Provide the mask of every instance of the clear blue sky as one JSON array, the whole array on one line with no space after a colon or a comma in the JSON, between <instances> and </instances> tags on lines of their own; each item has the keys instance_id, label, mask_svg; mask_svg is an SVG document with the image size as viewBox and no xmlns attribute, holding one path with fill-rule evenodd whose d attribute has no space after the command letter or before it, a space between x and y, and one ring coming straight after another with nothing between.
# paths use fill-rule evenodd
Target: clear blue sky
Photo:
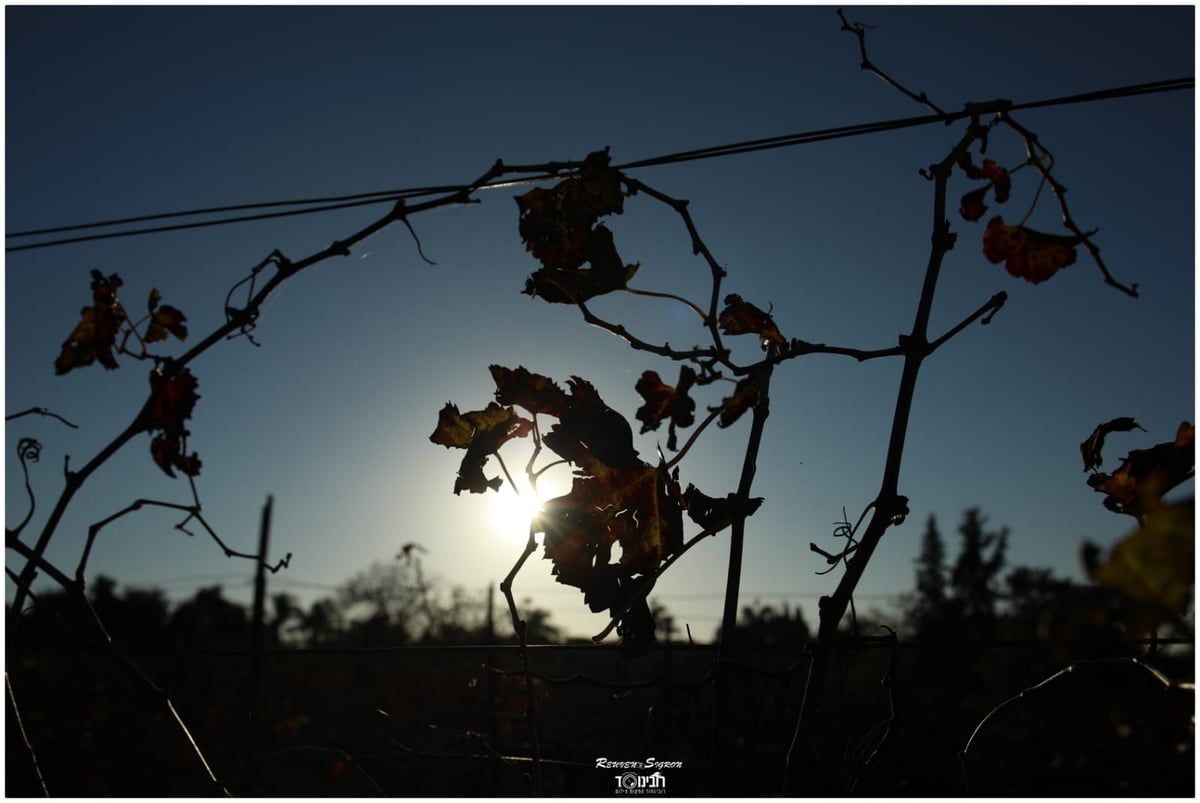
<instances>
[{"instance_id":1,"label":"clear blue sky","mask_svg":"<svg viewBox=\"0 0 1200 803\"><path fill-rule=\"evenodd\" d=\"M926 111L859 68L857 45L830 8L56 8L6 7L6 231L13 231L164 211L470 181L499 158L513 164L577 158L608 145L616 163L729 142L920 114ZM576 311L520 295L534 264L519 242L514 190L490 190L476 206L441 210L412 219L433 266L423 263L402 226L292 279L267 306L255 337L222 344L193 364L201 397L189 426L205 467L197 483L206 514L230 545L252 552L264 498L275 495L273 551L295 556L271 586L310 598L411 541L424 545L427 573L476 590L505 576L524 536L497 532L489 499L451 493L461 454L428 442L444 402L475 410L492 398L488 364L520 365L561 380L581 373L629 420L641 402L632 385L647 368L673 378L678 370L584 324ZM1106 468L1129 450L1172 438L1180 420L1194 420L1194 98L1187 91L1030 111L1017 115L1053 152L1076 219L1096 237L1114 274L1141 287L1138 301L1109 289L1087 257L1036 288L984 260L981 224L951 219L960 241L944 268L931 329L943 332L1002 288L1010 300L989 327L973 326L925 363L917 393L901 483L913 516L888 534L861 586L860 609L909 587L924 520L935 512L949 541L965 507L980 506L993 525L1010 527L1009 561L1079 578L1078 549L1085 537L1108 545L1131 527L1086 486L1078 445L1097 423L1128 414L1149 431L1111 438ZM917 170L944 157L961 129L935 126L634 172L639 179L689 202L703 238L729 273L724 289L768 307L785 336L862 348L886 348L910 328L929 246L931 187ZM6 523L16 525L27 508L13 447L20 436L38 437L45 450L32 472L39 507L25 538L33 538L61 488L63 454L80 466L127 424L146 393L146 366L125 357L116 373L94 366L55 377L53 361L89 296L89 270L120 273L131 310L154 288L188 315L193 340L220 324L226 291L274 248L298 260L385 213L387 206L14 253L5 259L6 412L44 405L80 424L79 431L29 417L6 425ZM847 16L868 24L872 59L946 109L1001 97L1024 101L1194 74L1194 10L1187 7L851 8ZM780 603L783 591L812 619L816 597L835 587L809 542L831 549L843 506L854 519L878 490L901 363L814 355L779 369L754 493L767 501L749 523L742 598ZM252 566L173 529L178 514L145 510L105 529L89 570L182 596L215 581L245 600ZM82 490L49 553L73 571L88 526L141 497L188 503L188 486L159 472L141 435ZM613 224L622 257L642 264L634 286L705 297L708 276L675 217L640 197ZM655 596L706 639L719 622L727 540L704 542L661 579ZM728 431L710 433L683 466L683 477L716 497L735 488L750 417ZM553 583L549 561L530 560L516 587L576 634L596 633L605 617L587 613L578 591ZM689 346L705 335L667 302L622 299L595 305L651 338ZM1004 216L1019 219L1033 195L1032 171L1020 173ZM988 155L1011 166L1023 158L1019 142L997 130ZM1031 222L1059 232L1051 197L1043 197ZM662 432L638 439L648 461ZM957 177L951 199L972 187Z\"/></svg>"}]
</instances>

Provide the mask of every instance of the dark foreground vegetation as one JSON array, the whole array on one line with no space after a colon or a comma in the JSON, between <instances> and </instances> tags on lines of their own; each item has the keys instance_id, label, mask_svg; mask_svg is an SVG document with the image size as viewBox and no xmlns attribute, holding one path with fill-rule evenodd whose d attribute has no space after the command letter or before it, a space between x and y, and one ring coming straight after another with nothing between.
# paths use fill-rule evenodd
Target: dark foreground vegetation
<instances>
[{"instance_id":1,"label":"dark foreground vegetation","mask_svg":"<svg viewBox=\"0 0 1200 803\"><path fill-rule=\"evenodd\" d=\"M547 795L613 795L623 770L597 767L597 760L682 762L662 771L667 795L770 795L778 792L808 656L809 630L799 610L753 605L742 610L736 649L672 640L630 659L611 647L564 643L546 611L529 613L539 758L535 765L520 649L510 631L495 624L485 601L422 577L419 561L401 556L391 565L374 565L306 608L287 595L275 595L256 638L252 612L209 587L173 607L162 592L93 582L91 600L125 656L93 640L65 594L39 596L24 630L31 642L8 672L22 700L22 724L53 796L212 795L207 777L195 770L194 751L123 662L132 657L168 694L228 791L236 795L529 795L536 772ZM934 520L928 522L912 591L895 612L860 613L845 633L826 692L833 715L822 753L854 796L962 795L1003 796L1193 796L1194 790L1193 692L1180 684L1194 677L1193 647L1168 638L1155 645L1130 637L1128 603L1097 586L1080 585L1039 569L1005 567L1006 535L972 509L960 524L953 560ZM5 794L40 795L42 788L9 709ZM656 605L660 623L671 615Z\"/></svg>"}]
</instances>

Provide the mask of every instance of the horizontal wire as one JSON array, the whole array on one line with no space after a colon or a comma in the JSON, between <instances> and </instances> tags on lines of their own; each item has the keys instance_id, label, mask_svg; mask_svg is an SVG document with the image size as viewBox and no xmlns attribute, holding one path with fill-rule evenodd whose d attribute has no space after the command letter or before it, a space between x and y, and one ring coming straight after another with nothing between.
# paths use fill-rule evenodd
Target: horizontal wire
<instances>
[{"instance_id":1,"label":"horizontal wire","mask_svg":"<svg viewBox=\"0 0 1200 803\"><path fill-rule=\"evenodd\" d=\"M182 217L285 206L302 206L306 208L159 226L57 239L38 243L6 247L6 253L74 243L318 213L464 190L467 185L428 187L380 191L316 198L252 203L145 215L102 221L29 230L6 234L8 239ZM625 163L617 166L618 171L715 158L897 130L940 122L946 124L978 114L969 106L961 111L849 125L694 149ZM1193 88L1194 77L1184 77L1012 104L1011 111L1114 99ZM497 189L561 178L560 174L552 172L516 180L499 180L481 185L478 189Z\"/></svg>"}]
</instances>

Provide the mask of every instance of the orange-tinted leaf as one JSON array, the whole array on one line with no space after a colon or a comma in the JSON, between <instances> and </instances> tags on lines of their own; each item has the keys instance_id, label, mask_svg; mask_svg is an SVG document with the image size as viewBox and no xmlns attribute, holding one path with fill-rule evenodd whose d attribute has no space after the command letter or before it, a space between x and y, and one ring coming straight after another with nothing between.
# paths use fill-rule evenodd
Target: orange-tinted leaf
<instances>
[{"instance_id":1,"label":"orange-tinted leaf","mask_svg":"<svg viewBox=\"0 0 1200 803\"><path fill-rule=\"evenodd\" d=\"M1127 514L1141 519L1144 513L1157 507L1161 496L1193 476L1194 458L1194 428L1189 422L1183 422L1178 429L1176 439L1172 442L1161 443L1148 449L1131 451L1118 468L1110 474L1098 473L1088 478L1088 484L1097 491L1106 495L1103 504L1112 511Z\"/></svg>"},{"instance_id":2,"label":"orange-tinted leaf","mask_svg":"<svg viewBox=\"0 0 1200 803\"><path fill-rule=\"evenodd\" d=\"M514 370L497 365L491 365L489 369L497 386L496 399L501 405L516 405L533 414L542 414L557 416L565 409L568 401L567 395L550 379L539 374L535 374L520 366Z\"/></svg>"},{"instance_id":3,"label":"orange-tinted leaf","mask_svg":"<svg viewBox=\"0 0 1200 803\"><path fill-rule=\"evenodd\" d=\"M1194 500L1169 505L1156 505L1147 513L1141 526L1115 544L1107 559L1101 560L1101 548L1086 542L1083 549L1083 562L1090 578L1141 604L1150 616L1147 626L1152 627L1165 621L1176 620L1186 612L1194 584Z\"/></svg>"},{"instance_id":4,"label":"orange-tinted leaf","mask_svg":"<svg viewBox=\"0 0 1200 803\"><path fill-rule=\"evenodd\" d=\"M155 342L166 339L169 333L182 340L186 339L188 332L187 328L184 324L186 317L181 311L170 305L157 306L162 298L160 293L156 288L151 291L148 301L148 307L150 314L150 320L143 340L148 343Z\"/></svg>"},{"instance_id":5,"label":"orange-tinted leaf","mask_svg":"<svg viewBox=\"0 0 1200 803\"><path fill-rule=\"evenodd\" d=\"M759 387L756 373L752 373L739 381L732 396L723 400L721 413L718 420L718 426L723 428L731 426L748 410L758 403Z\"/></svg>"},{"instance_id":6,"label":"orange-tinted leaf","mask_svg":"<svg viewBox=\"0 0 1200 803\"><path fill-rule=\"evenodd\" d=\"M1102 451L1106 435L1111 432L1124 431L1130 431L1134 429L1141 429L1145 431L1132 417L1119 417L1097 426L1088 438L1080 445L1085 472L1100 466L1102 462Z\"/></svg>"},{"instance_id":7,"label":"orange-tinted leaf","mask_svg":"<svg viewBox=\"0 0 1200 803\"><path fill-rule=\"evenodd\" d=\"M984 235L983 247L986 258L995 265L1004 261L1006 269L1011 275L1023 278L1033 283L1039 283L1048 279L1060 269L1075 263L1077 238L1047 234L1018 226L1011 226L1004 223L1002 217L996 216L990 220Z\"/></svg>"},{"instance_id":8,"label":"orange-tinted leaf","mask_svg":"<svg viewBox=\"0 0 1200 803\"><path fill-rule=\"evenodd\" d=\"M764 340L778 346L786 346L786 340L780 333L770 314L745 301L738 294L730 294L725 299L726 306L719 315L718 322L723 333L732 335L745 334L757 334Z\"/></svg>"},{"instance_id":9,"label":"orange-tinted leaf","mask_svg":"<svg viewBox=\"0 0 1200 803\"><path fill-rule=\"evenodd\" d=\"M635 386L635 390L645 399L645 403L636 413L636 418L642 422L641 433L658 429L664 419L670 418L668 442L668 449L676 449L676 427L688 427L694 423L695 401L687 394L696 379L695 370L685 365L680 368L680 377L676 388L666 385L655 371L645 371Z\"/></svg>"},{"instance_id":10,"label":"orange-tinted leaf","mask_svg":"<svg viewBox=\"0 0 1200 803\"><path fill-rule=\"evenodd\" d=\"M433 442L451 448L462 448L468 450L462 461L454 489L456 495L465 489L472 493L485 493L489 488L498 491L503 482L498 476L487 480L482 469L490 454L495 454L503 444L512 438L527 436L531 430L531 422L518 416L511 407L503 407L493 401L485 410L473 411L461 414L455 404L447 403L440 412L438 424L429 439Z\"/></svg>"},{"instance_id":11,"label":"orange-tinted leaf","mask_svg":"<svg viewBox=\"0 0 1200 803\"><path fill-rule=\"evenodd\" d=\"M98 270L91 270L93 305L81 309L81 319L64 343L55 362L56 373L62 375L75 368L86 366L97 360L107 369L112 370L118 367L113 350L118 332L126 319L124 311L117 297L117 290L124 283L116 273L105 278Z\"/></svg>"},{"instance_id":12,"label":"orange-tinted leaf","mask_svg":"<svg viewBox=\"0 0 1200 803\"><path fill-rule=\"evenodd\" d=\"M990 159L984 160L982 167L976 166L966 152L960 156L958 164L971 180L986 179L988 183L961 196L960 215L966 220L975 221L981 218L988 208L984 201L987 191L992 188L997 203L1003 203L1008 200L1011 190L1011 179L1007 170Z\"/></svg>"}]
</instances>

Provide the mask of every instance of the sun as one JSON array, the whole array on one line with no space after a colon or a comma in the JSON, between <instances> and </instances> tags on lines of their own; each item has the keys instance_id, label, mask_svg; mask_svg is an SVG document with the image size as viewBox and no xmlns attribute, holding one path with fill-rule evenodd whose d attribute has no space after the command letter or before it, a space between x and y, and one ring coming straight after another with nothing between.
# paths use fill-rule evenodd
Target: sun
<instances>
[{"instance_id":1,"label":"sun","mask_svg":"<svg viewBox=\"0 0 1200 803\"><path fill-rule=\"evenodd\" d=\"M524 541L528 536L530 520L539 512L544 501L558 495L557 491L545 483L539 483L538 494L526 487L519 496L509 485L503 486L497 493L489 494L493 529L497 534L515 541Z\"/></svg>"}]
</instances>

